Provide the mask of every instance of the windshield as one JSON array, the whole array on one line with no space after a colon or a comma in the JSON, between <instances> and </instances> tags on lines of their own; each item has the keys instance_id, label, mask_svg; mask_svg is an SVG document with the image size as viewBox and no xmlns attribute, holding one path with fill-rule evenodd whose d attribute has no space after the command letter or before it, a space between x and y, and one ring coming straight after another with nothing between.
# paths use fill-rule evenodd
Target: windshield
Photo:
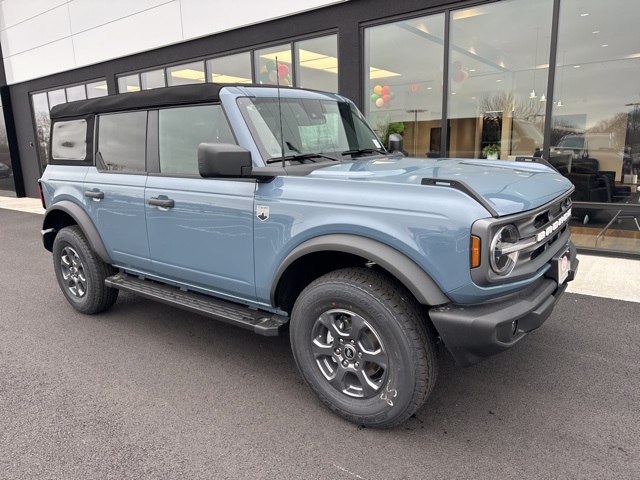
<instances>
[{"instance_id":1,"label":"windshield","mask_svg":"<svg viewBox=\"0 0 640 480\"><path fill-rule=\"evenodd\" d=\"M557 146L562 147L574 149L583 149L583 137L573 136L575 137L563 137L559 142Z\"/></svg>"},{"instance_id":2,"label":"windshield","mask_svg":"<svg viewBox=\"0 0 640 480\"><path fill-rule=\"evenodd\" d=\"M277 98L251 98L241 97L237 101L243 116L265 160L282 158L283 148L285 157L298 157L322 154L340 160L348 152L367 150L379 151L383 149L381 142L369 127L359 111L349 103L330 100L298 99L281 98L279 107ZM280 126L280 109L282 120L282 130ZM281 143L281 130L283 138Z\"/></svg>"}]
</instances>

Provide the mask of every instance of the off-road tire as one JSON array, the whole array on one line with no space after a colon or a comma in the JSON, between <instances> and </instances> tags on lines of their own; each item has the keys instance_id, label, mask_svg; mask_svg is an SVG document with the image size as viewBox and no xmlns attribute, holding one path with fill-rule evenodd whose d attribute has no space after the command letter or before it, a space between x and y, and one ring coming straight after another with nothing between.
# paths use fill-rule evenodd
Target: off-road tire
<instances>
[{"instance_id":1,"label":"off-road tire","mask_svg":"<svg viewBox=\"0 0 640 480\"><path fill-rule=\"evenodd\" d=\"M80 228L76 225L67 227L59 231L55 238L53 246L53 259L55 272L58 283L63 293L71 305L77 310L86 314L95 314L106 310L114 304L118 296L118 289L105 287L105 279L117 272L115 268L103 262L100 258L91 248Z\"/></svg>"},{"instance_id":2,"label":"off-road tire","mask_svg":"<svg viewBox=\"0 0 640 480\"><path fill-rule=\"evenodd\" d=\"M392 427L405 421L421 407L429 395L437 379L438 363L434 333L422 308L414 298L403 286L379 273L365 268L349 268L332 272L318 279L305 288L294 305L290 327L290 339L295 361L306 382L325 405L339 415L352 422L372 427Z\"/></svg>"}]
</instances>

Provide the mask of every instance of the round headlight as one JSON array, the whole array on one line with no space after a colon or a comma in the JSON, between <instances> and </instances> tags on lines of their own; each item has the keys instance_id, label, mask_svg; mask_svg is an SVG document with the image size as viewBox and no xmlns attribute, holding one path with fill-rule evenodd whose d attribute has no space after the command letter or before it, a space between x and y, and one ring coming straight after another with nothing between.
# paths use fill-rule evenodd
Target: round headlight
<instances>
[{"instance_id":1,"label":"round headlight","mask_svg":"<svg viewBox=\"0 0 640 480\"><path fill-rule=\"evenodd\" d=\"M513 271L518 257L518 251L508 252L508 248L519 241L519 234L517 228L512 225L506 225L499 230L494 237L491 243L490 261L492 269L499 275L507 275Z\"/></svg>"}]
</instances>

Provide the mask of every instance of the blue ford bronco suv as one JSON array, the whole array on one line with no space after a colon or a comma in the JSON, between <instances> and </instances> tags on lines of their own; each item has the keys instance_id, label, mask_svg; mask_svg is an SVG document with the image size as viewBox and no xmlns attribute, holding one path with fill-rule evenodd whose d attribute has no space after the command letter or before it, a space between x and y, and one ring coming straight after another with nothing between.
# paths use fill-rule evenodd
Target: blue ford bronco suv
<instances>
[{"instance_id":1,"label":"blue ford bronco suv","mask_svg":"<svg viewBox=\"0 0 640 480\"><path fill-rule=\"evenodd\" d=\"M453 159L405 158L399 136L387 151L353 103L339 95L305 90L256 86L203 84L158 89L69 103L52 108L50 158L40 182L42 199L47 209L42 228L43 247L52 252L56 278L68 302L81 313L94 314L112 307L120 289L271 336L289 331L293 354L303 377L322 402L339 415L355 423L378 427L396 426L416 412L430 395L438 372L438 345L444 345L460 366L470 366L515 345L547 319L579 266L569 230L572 184L543 163Z\"/></svg>"}]
</instances>

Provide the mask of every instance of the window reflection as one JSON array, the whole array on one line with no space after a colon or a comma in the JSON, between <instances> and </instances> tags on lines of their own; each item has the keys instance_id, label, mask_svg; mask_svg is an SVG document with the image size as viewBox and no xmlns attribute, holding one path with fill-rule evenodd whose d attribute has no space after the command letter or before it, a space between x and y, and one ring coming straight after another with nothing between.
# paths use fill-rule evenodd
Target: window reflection
<instances>
[{"instance_id":1,"label":"window reflection","mask_svg":"<svg viewBox=\"0 0 640 480\"><path fill-rule=\"evenodd\" d=\"M140 77L138 74L123 76L118 78L118 93L126 93L131 92L140 91L141 87L140 86Z\"/></svg>"},{"instance_id":2,"label":"window reflection","mask_svg":"<svg viewBox=\"0 0 640 480\"><path fill-rule=\"evenodd\" d=\"M0 101L0 192L12 192L15 196L15 185L13 180L13 176L11 160L8 143L8 140L4 115L4 110Z\"/></svg>"},{"instance_id":3,"label":"window reflection","mask_svg":"<svg viewBox=\"0 0 640 480\"><path fill-rule=\"evenodd\" d=\"M404 137L404 147L411 156L440 155L440 142L442 111L442 79L444 46L444 14L431 16L365 29L365 77L368 88L366 93L365 114L376 131L386 144L390 133L401 133Z\"/></svg>"},{"instance_id":4,"label":"window reflection","mask_svg":"<svg viewBox=\"0 0 640 480\"><path fill-rule=\"evenodd\" d=\"M167 68L167 80L168 86L204 83L205 81L204 62L200 61L171 67Z\"/></svg>"},{"instance_id":5,"label":"window reflection","mask_svg":"<svg viewBox=\"0 0 640 480\"><path fill-rule=\"evenodd\" d=\"M207 61L208 81L215 83L252 83L251 66L251 57L249 52L237 54L209 60Z\"/></svg>"},{"instance_id":6,"label":"window reflection","mask_svg":"<svg viewBox=\"0 0 640 480\"><path fill-rule=\"evenodd\" d=\"M521 155L530 156L542 151L547 93L547 82L551 32L552 0L531 1L516 0L462 10L454 11L451 22L451 40L448 103L451 134L448 156L462 158L484 158L491 156L506 160Z\"/></svg>"},{"instance_id":7,"label":"window reflection","mask_svg":"<svg viewBox=\"0 0 640 480\"><path fill-rule=\"evenodd\" d=\"M337 35L329 35L309 40L298 42L294 44L296 63L296 72L297 86L307 88L333 92L338 92L338 72Z\"/></svg>"},{"instance_id":8,"label":"window reflection","mask_svg":"<svg viewBox=\"0 0 640 480\"><path fill-rule=\"evenodd\" d=\"M87 98L94 98L106 96L108 95L108 91L106 81L102 80L102 81L95 82L86 84L87 94Z\"/></svg>"},{"instance_id":9,"label":"window reflection","mask_svg":"<svg viewBox=\"0 0 640 480\"><path fill-rule=\"evenodd\" d=\"M49 106L47 94L46 92L32 95L32 105L36 129L37 149L42 169L48 164L48 147L51 124L49 114Z\"/></svg>"},{"instance_id":10,"label":"window reflection","mask_svg":"<svg viewBox=\"0 0 640 480\"><path fill-rule=\"evenodd\" d=\"M293 86L294 82L292 75L291 66L292 56L290 43L284 45L258 50L255 52L256 72L258 83L268 85Z\"/></svg>"},{"instance_id":11,"label":"window reflection","mask_svg":"<svg viewBox=\"0 0 640 480\"><path fill-rule=\"evenodd\" d=\"M67 100L69 102L73 101L82 100L86 99L85 85L78 85L66 88Z\"/></svg>"},{"instance_id":12,"label":"window reflection","mask_svg":"<svg viewBox=\"0 0 640 480\"><path fill-rule=\"evenodd\" d=\"M141 73L140 77L142 90L146 90L150 89L166 87L164 70L155 70Z\"/></svg>"}]
</instances>

